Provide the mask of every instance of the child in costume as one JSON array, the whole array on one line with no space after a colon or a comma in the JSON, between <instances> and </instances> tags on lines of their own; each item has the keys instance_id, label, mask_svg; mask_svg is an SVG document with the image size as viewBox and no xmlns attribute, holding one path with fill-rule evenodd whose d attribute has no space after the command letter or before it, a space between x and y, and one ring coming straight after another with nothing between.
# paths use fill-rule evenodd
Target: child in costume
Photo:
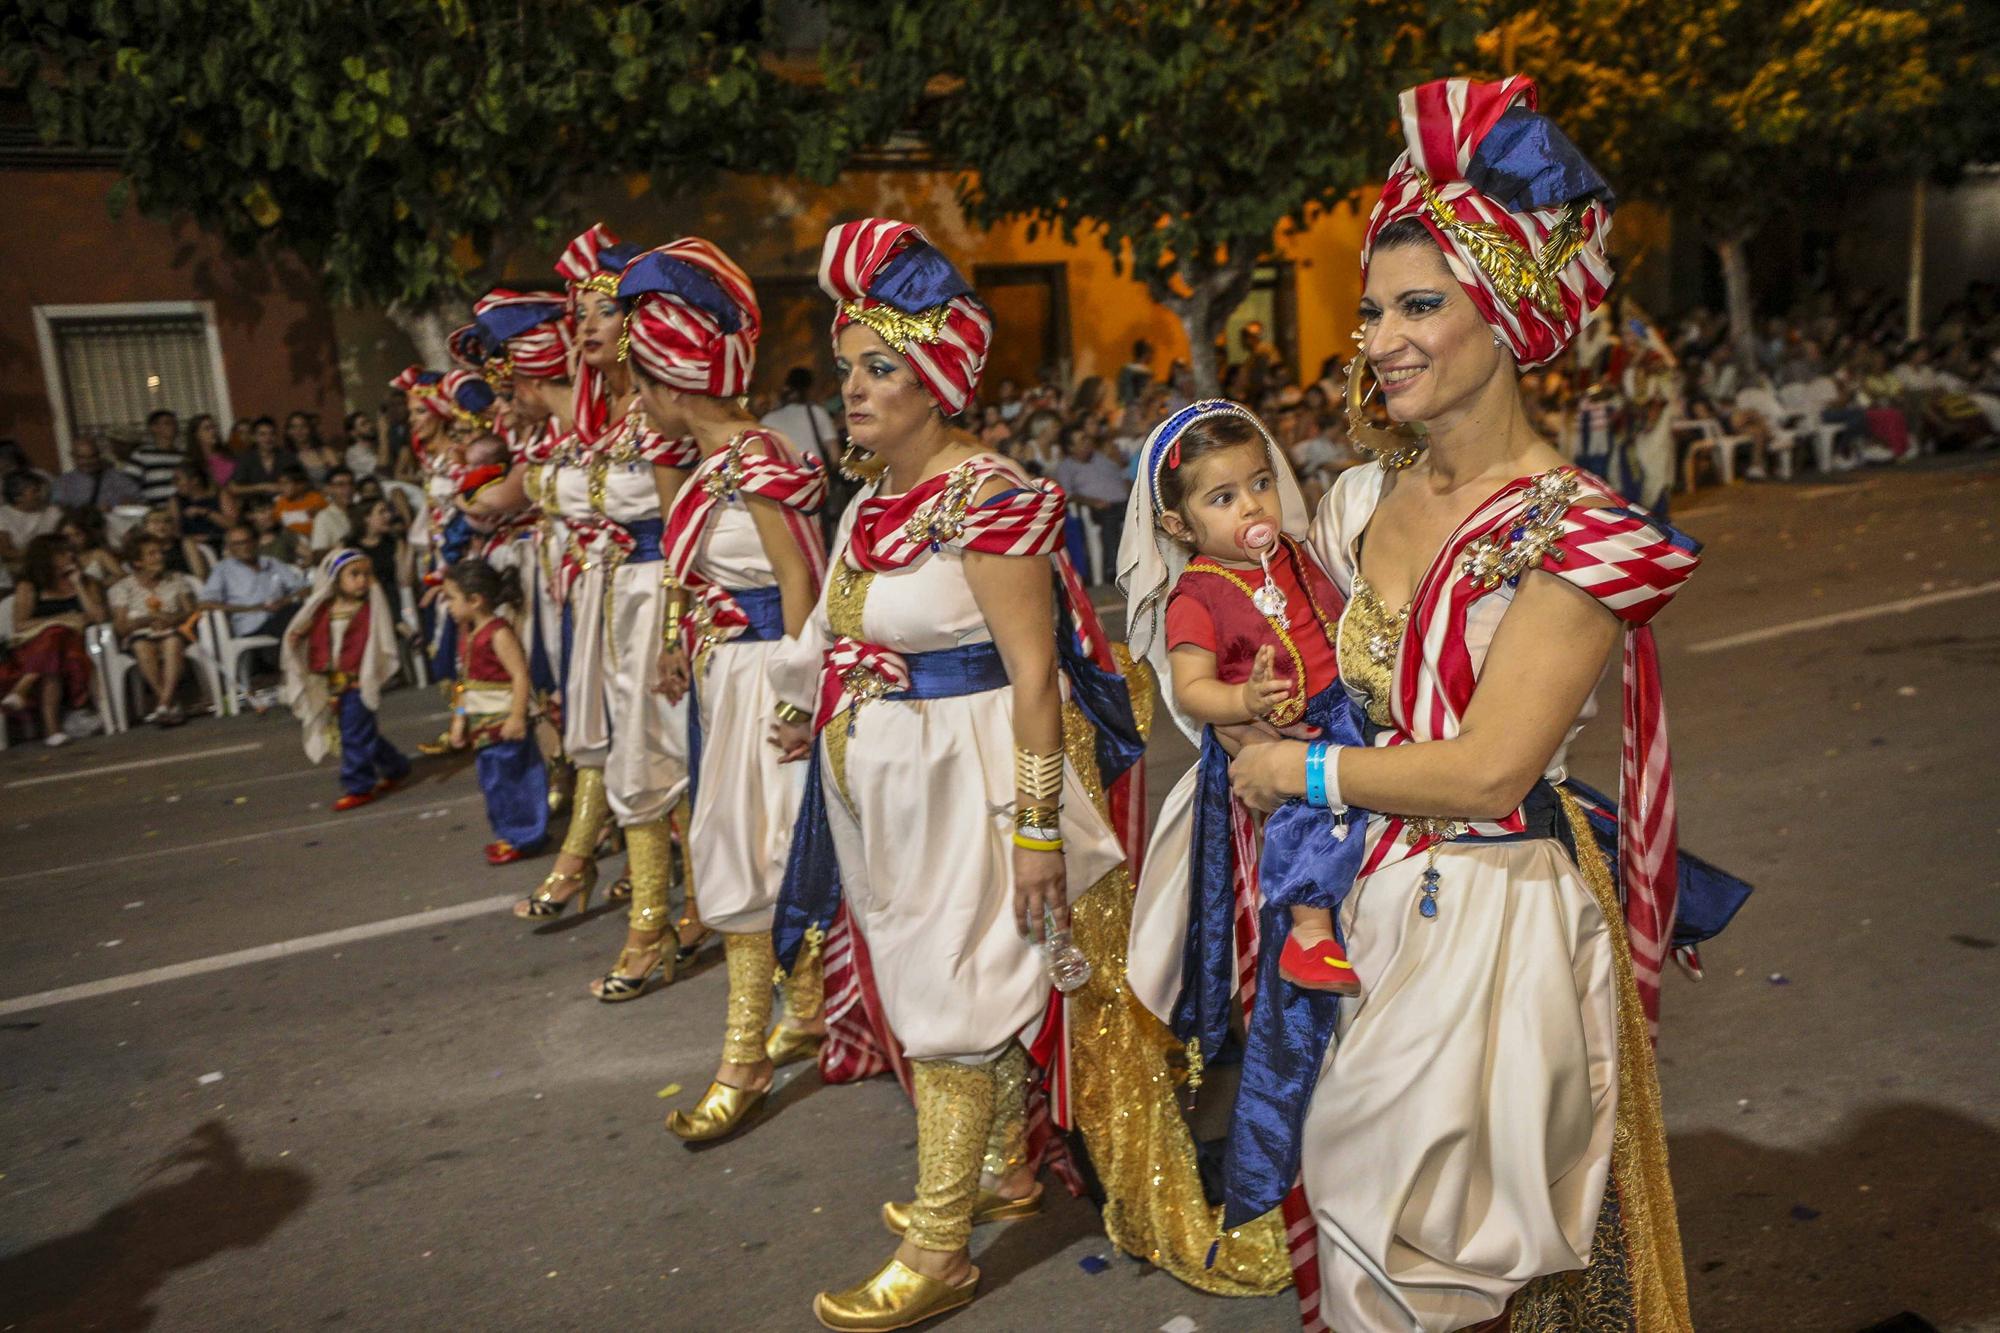
<instances>
[{"instance_id":1,"label":"child in costume","mask_svg":"<svg viewBox=\"0 0 2000 1333\"><path fill-rule=\"evenodd\" d=\"M475 747L477 772L495 839L483 849L489 864L504 865L540 851L548 831L547 774L540 751L529 730L529 706L533 691L527 654L504 610L521 605L524 595L518 570L499 571L482 559L461 560L446 571L442 590L447 611L457 620L462 650L451 735L453 748Z\"/></svg>"},{"instance_id":2,"label":"child in costume","mask_svg":"<svg viewBox=\"0 0 2000 1333\"><path fill-rule=\"evenodd\" d=\"M1138 877L1126 977L1135 998L1189 1044L1190 1060L1212 1060L1224 1050L1238 1014L1243 1017L1242 1059L1224 1159L1224 1191L1232 1219L1248 1219L1278 1205L1298 1178L1298 1119L1334 1033L1341 997L1359 990L1334 928L1335 914L1361 866L1365 841L1322 808L1291 800L1262 821L1232 794L1228 755L1215 729L1250 722L1313 730L1316 744L1362 744L1362 718L1338 677L1335 636L1345 601L1304 544L1310 516L1283 450L1249 409L1229 401L1204 399L1168 417L1145 442L1121 548L1120 582L1126 593L1130 650L1152 662L1173 718L1201 748L1198 762L1167 797Z\"/></svg>"},{"instance_id":3,"label":"child in costume","mask_svg":"<svg viewBox=\"0 0 2000 1333\"><path fill-rule=\"evenodd\" d=\"M1175 440L1158 474L1158 527L1191 555L1175 580L1165 608L1166 644L1176 707L1194 721L1215 727L1262 721L1282 728L1302 721L1308 701L1338 684L1336 625L1344 600L1308 547L1280 529L1277 472L1289 464L1268 454L1260 424L1245 415L1218 412L1194 420ZM1292 923L1278 962L1280 974L1293 985L1350 996L1360 992L1353 969L1335 936L1330 906L1300 901L1289 906Z\"/></svg>"},{"instance_id":4,"label":"child in costume","mask_svg":"<svg viewBox=\"0 0 2000 1333\"><path fill-rule=\"evenodd\" d=\"M350 547L330 552L317 570L312 591L287 632L282 651L286 703L302 723L306 756L317 764L332 748L340 750L342 796L332 805L335 811L353 810L385 794L407 778L411 762L379 732L376 716L382 686L396 671L399 659L393 618L366 554Z\"/></svg>"}]
</instances>

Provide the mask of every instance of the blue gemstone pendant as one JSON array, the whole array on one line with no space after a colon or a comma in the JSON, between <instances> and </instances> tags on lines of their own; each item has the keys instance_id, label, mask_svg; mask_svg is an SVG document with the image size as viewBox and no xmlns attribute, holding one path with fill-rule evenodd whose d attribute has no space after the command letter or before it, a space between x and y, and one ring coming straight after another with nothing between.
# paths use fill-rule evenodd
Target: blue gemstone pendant
<instances>
[{"instance_id":1,"label":"blue gemstone pendant","mask_svg":"<svg viewBox=\"0 0 2000 1333\"><path fill-rule=\"evenodd\" d=\"M1440 872L1433 866L1429 866L1423 872L1418 910L1420 915L1426 919L1435 919L1438 914L1436 895L1439 886Z\"/></svg>"}]
</instances>

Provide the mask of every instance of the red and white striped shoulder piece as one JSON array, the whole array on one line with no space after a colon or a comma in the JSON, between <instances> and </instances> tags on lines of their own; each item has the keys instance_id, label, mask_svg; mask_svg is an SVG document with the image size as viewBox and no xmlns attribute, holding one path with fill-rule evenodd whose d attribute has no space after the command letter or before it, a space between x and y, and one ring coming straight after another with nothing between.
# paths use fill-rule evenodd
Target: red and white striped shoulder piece
<instances>
[{"instance_id":1,"label":"red and white striped shoulder piece","mask_svg":"<svg viewBox=\"0 0 2000 1333\"><path fill-rule=\"evenodd\" d=\"M980 454L897 497L863 499L858 506L845 558L856 568L876 572L903 568L944 547L990 554L1043 557L1060 550L1067 502L1063 490L1052 481L1027 478L1012 462L991 454ZM990 477L1010 483L1009 489L978 503L976 497Z\"/></svg>"}]
</instances>

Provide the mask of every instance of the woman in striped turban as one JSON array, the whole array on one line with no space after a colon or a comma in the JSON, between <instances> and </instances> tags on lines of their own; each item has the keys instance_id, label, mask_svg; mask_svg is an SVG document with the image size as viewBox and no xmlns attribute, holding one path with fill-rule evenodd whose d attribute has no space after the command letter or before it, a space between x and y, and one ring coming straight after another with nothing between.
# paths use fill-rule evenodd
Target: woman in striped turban
<instances>
[{"instance_id":1,"label":"woman in striped turban","mask_svg":"<svg viewBox=\"0 0 2000 1333\"><path fill-rule=\"evenodd\" d=\"M904 1238L894 1258L860 1285L816 1297L816 1316L833 1329L894 1329L969 1302L979 1278L967 1251L972 1226L1038 1212L1041 1188L1031 1168L1026 1099L1036 1037L1042 1063L1057 1064L1062 1011L1036 941L1067 926L1069 902L1104 881L1125 897L1124 850L1100 801L1140 755L1129 693L1061 549L1063 494L988 451L952 423L971 401L985 360L992 319L952 264L912 225L872 218L836 227L824 242L820 284L837 302L833 341L850 437L885 467L845 514L824 594L796 643L782 650L772 676L783 705L774 735L788 758L809 759L807 796L779 911L778 954L787 963L834 925L844 895L888 1023L913 1066L919 1161L916 1201L884 1205L884 1221ZM1066 710L1074 710L1076 749L1065 748Z\"/></svg>"},{"instance_id":2,"label":"woman in striped turban","mask_svg":"<svg viewBox=\"0 0 2000 1333\"><path fill-rule=\"evenodd\" d=\"M477 533L472 519L460 508L460 493L467 473L466 448L475 440L494 431L497 418L497 397L488 382L475 372L457 368L440 374L412 366L391 384L405 390L410 412L412 445L418 452L425 471L425 510L410 532L420 583L435 590L446 567L468 554ZM441 681L456 675L456 625L450 616L435 615L429 637L432 674ZM440 753L442 740L420 747L425 754ZM425 597L426 607L436 599Z\"/></svg>"},{"instance_id":3,"label":"woman in striped turban","mask_svg":"<svg viewBox=\"0 0 2000 1333\"><path fill-rule=\"evenodd\" d=\"M1625 503L1536 435L1523 408L1517 370L1557 356L1605 293L1609 189L1537 105L1533 82L1517 76L1495 84L1448 79L1405 91L1400 102L1408 150L1396 163L1366 230L1361 345L1399 432L1353 424L1380 456L1342 475L1318 513L1313 542L1349 601L1337 634L1342 678L1372 723L1368 746L1282 740L1246 744L1231 773L1239 797L1266 810L1288 796L1367 811L1361 868L1339 916L1363 995L1340 1006L1332 1059L1295 1095L1309 1099L1301 1141L1303 1185L1318 1229L1316 1280L1325 1324L1340 1329L1453 1330L1511 1317L1511 1328L1687 1328L1686 1294L1648 1025L1657 1015L1659 971L1671 947L1717 929L1748 888L1686 860L1677 876L1671 773L1650 622L1696 569L1697 544ZM1624 652L1623 808L1566 778L1565 755L1609 658Z\"/></svg>"},{"instance_id":4,"label":"woman in striped turban","mask_svg":"<svg viewBox=\"0 0 2000 1333\"><path fill-rule=\"evenodd\" d=\"M760 323L758 303L745 273L705 239L687 238L639 255L623 270L618 293L625 305L625 356L652 428L665 436L692 438L701 458L665 518L665 638L653 646L660 692L689 710L691 811L687 842L694 878L703 886L703 922L723 936L729 983L721 1065L696 1105L672 1113L667 1128L687 1142L720 1140L741 1128L766 1096L777 1063L811 1057L823 1033L818 969L801 970L788 991L790 1021L771 1032L774 968L771 927L803 784L803 773L785 769L766 735L776 702L766 669L779 644L802 628L818 595L825 549L814 517L825 497L825 470L803 464L787 441L760 426L740 402L749 387Z\"/></svg>"},{"instance_id":5,"label":"woman in striped turban","mask_svg":"<svg viewBox=\"0 0 2000 1333\"><path fill-rule=\"evenodd\" d=\"M563 708L565 750L578 771L571 823L557 862L537 892L515 910L531 920L559 915L574 897L586 901L595 879L595 849L607 812L624 828L629 856L631 904L626 941L610 972L592 983L592 993L607 1004L637 999L662 970L671 981L678 951L668 910L673 812L686 787L686 711L658 694L657 662L667 605L660 563L663 519L697 458L691 441L663 435L648 426L620 350L625 312L617 294L618 276L639 251L597 225L573 240L556 267L568 287L576 350L569 432L535 470L535 492L543 507L559 515L565 539L554 581L570 626Z\"/></svg>"}]
</instances>

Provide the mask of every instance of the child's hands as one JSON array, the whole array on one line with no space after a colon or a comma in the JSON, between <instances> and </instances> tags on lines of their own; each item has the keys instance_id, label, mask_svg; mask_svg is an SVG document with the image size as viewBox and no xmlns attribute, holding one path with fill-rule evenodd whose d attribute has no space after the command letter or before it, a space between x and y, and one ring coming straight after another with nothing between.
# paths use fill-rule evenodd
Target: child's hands
<instances>
[{"instance_id":1,"label":"child's hands","mask_svg":"<svg viewBox=\"0 0 2000 1333\"><path fill-rule=\"evenodd\" d=\"M527 726L525 718L510 714L500 725L499 734L504 741L517 741L525 739L527 734Z\"/></svg>"},{"instance_id":2,"label":"child's hands","mask_svg":"<svg viewBox=\"0 0 2000 1333\"><path fill-rule=\"evenodd\" d=\"M1277 675L1275 667L1275 650L1270 644L1259 649L1254 661L1251 676L1242 687L1245 712L1253 718L1266 719L1284 703L1291 693L1291 684Z\"/></svg>"}]
</instances>

